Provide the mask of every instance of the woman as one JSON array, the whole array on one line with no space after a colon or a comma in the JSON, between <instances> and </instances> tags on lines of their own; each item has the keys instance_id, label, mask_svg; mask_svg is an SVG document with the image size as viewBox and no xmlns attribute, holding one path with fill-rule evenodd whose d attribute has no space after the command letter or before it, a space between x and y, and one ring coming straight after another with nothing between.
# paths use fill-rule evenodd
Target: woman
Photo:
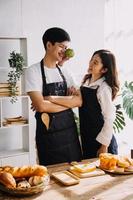
<instances>
[{"instance_id":1,"label":"woman","mask_svg":"<svg viewBox=\"0 0 133 200\"><path fill-rule=\"evenodd\" d=\"M115 112L116 110L114 104L113 106L113 101L115 98L119 89L119 85L115 59L114 55L110 51L102 49L104 50L99 50L94 53L90 61L87 75L85 75L81 88L82 99L83 103L81 107L79 108L80 126L81 139L82 143L83 155L84 159L96 157L101 153L108 152L115 154L119 153L118 152L118 148L116 140L113 134L113 122L115 119Z\"/></svg>"}]
</instances>

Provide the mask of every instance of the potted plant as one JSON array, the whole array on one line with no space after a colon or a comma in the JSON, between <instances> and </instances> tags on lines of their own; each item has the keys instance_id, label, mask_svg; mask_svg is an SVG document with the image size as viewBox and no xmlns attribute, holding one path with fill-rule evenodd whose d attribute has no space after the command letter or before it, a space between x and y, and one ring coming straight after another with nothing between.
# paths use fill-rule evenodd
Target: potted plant
<instances>
[{"instance_id":1,"label":"potted plant","mask_svg":"<svg viewBox=\"0 0 133 200\"><path fill-rule=\"evenodd\" d=\"M12 95L11 101L12 103L16 102L18 93L18 81L20 80L22 73L23 75L24 67L24 59L22 55L20 54L22 53L15 53L15 51L12 51L10 54L10 58L8 59L10 67L11 67L11 69L8 74L8 80L7 80L9 84L10 92L11 97Z\"/></svg>"}]
</instances>

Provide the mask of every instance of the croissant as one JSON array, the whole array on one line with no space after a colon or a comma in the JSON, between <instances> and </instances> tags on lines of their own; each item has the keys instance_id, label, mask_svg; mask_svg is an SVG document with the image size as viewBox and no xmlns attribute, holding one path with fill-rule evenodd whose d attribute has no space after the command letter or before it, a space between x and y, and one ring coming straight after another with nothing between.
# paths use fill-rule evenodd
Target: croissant
<instances>
[{"instance_id":1,"label":"croissant","mask_svg":"<svg viewBox=\"0 0 133 200\"><path fill-rule=\"evenodd\" d=\"M24 177L39 176L43 176L47 174L47 168L45 166L39 165L32 165L34 166L29 166L15 167L7 166L3 167L3 171L12 174L13 177L18 178Z\"/></svg>"},{"instance_id":2,"label":"croissant","mask_svg":"<svg viewBox=\"0 0 133 200\"><path fill-rule=\"evenodd\" d=\"M118 161L118 157L119 156L108 153L102 153L99 155L100 161L100 168L103 169L112 170L113 168L113 171L116 167Z\"/></svg>"},{"instance_id":3,"label":"croissant","mask_svg":"<svg viewBox=\"0 0 133 200\"><path fill-rule=\"evenodd\" d=\"M121 167L126 168L130 166L130 163L128 162L129 161L124 158L125 157L119 156L117 163L118 167Z\"/></svg>"},{"instance_id":4,"label":"croissant","mask_svg":"<svg viewBox=\"0 0 133 200\"><path fill-rule=\"evenodd\" d=\"M99 157L100 159L100 168L110 170L114 170L118 172L127 171L125 170L133 171L133 159L130 158L125 156L111 154L109 153L101 153Z\"/></svg>"},{"instance_id":5,"label":"croissant","mask_svg":"<svg viewBox=\"0 0 133 200\"><path fill-rule=\"evenodd\" d=\"M10 173L6 172L0 172L0 183L1 183L5 186L9 188L16 188L16 182L14 178Z\"/></svg>"}]
</instances>

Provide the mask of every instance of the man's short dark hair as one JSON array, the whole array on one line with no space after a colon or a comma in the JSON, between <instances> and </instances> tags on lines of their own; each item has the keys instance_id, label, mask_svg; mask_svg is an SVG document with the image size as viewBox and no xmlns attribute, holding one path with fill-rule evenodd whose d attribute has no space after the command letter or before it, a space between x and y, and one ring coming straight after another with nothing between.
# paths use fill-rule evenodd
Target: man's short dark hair
<instances>
[{"instance_id":1,"label":"man's short dark hair","mask_svg":"<svg viewBox=\"0 0 133 200\"><path fill-rule=\"evenodd\" d=\"M52 28L46 30L46 31L43 35L42 40L45 48L46 50L46 45L48 41L52 43L54 46L55 42L59 42L70 41L70 37L68 33L64 30L62 28L54 27Z\"/></svg>"}]
</instances>

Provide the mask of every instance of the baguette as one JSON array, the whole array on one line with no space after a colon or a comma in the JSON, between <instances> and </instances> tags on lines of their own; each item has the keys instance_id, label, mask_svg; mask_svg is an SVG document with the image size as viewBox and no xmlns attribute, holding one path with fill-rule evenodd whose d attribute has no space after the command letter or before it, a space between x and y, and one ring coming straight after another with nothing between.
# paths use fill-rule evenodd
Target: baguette
<instances>
[{"instance_id":1,"label":"baguette","mask_svg":"<svg viewBox=\"0 0 133 200\"><path fill-rule=\"evenodd\" d=\"M32 165L34 166L29 166L15 167L11 167L9 166L3 167L3 171L6 172L10 173L14 178L21 178L25 177L38 176L43 176L47 174L47 168L45 166L39 165Z\"/></svg>"},{"instance_id":2,"label":"baguette","mask_svg":"<svg viewBox=\"0 0 133 200\"><path fill-rule=\"evenodd\" d=\"M16 188L16 182L14 178L10 173L6 172L0 172L0 183L1 183L8 188Z\"/></svg>"}]
</instances>

